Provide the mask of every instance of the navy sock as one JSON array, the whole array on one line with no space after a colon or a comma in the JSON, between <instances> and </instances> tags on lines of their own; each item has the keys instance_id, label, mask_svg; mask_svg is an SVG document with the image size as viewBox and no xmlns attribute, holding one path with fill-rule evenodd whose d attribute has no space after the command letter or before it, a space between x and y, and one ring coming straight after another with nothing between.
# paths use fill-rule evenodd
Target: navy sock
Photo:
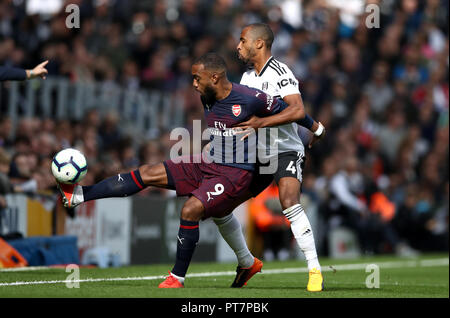
<instances>
[{"instance_id":1,"label":"navy sock","mask_svg":"<svg viewBox=\"0 0 450 318\"><path fill-rule=\"evenodd\" d=\"M132 195L140 191L146 187L143 182L138 169L131 172L107 178L98 183L91 186L82 186L83 191L84 201L94 200L103 198L116 197L123 197L127 196Z\"/></svg>"},{"instance_id":2,"label":"navy sock","mask_svg":"<svg viewBox=\"0 0 450 318\"><path fill-rule=\"evenodd\" d=\"M187 271L193 254L196 246L199 239L199 221L187 221L180 218L180 226L177 238L177 244L176 261L174 266L171 272L176 275L181 277L185 277Z\"/></svg>"}]
</instances>

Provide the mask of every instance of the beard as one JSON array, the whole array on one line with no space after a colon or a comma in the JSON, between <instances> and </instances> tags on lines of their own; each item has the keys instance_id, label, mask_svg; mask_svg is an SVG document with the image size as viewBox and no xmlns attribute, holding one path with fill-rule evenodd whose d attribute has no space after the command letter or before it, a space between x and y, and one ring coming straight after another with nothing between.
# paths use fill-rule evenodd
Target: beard
<instances>
[{"instance_id":1,"label":"beard","mask_svg":"<svg viewBox=\"0 0 450 318\"><path fill-rule=\"evenodd\" d=\"M204 93L202 96L203 100L208 104L213 105L216 100L216 93L212 86L206 86L204 92Z\"/></svg>"},{"instance_id":2,"label":"beard","mask_svg":"<svg viewBox=\"0 0 450 318\"><path fill-rule=\"evenodd\" d=\"M249 60L249 58L247 57L245 57L239 53L237 53L237 55L238 59L244 63L244 64L248 64Z\"/></svg>"},{"instance_id":3,"label":"beard","mask_svg":"<svg viewBox=\"0 0 450 318\"><path fill-rule=\"evenodd\" d=\"M253 49L252 48L246 53L248 53L247 56L243 56L242 54L238 53L238 59L242 61L246 66L251 68L253 66L253 62L250 60L256 55Z\"/></svg>"}]
</instances>

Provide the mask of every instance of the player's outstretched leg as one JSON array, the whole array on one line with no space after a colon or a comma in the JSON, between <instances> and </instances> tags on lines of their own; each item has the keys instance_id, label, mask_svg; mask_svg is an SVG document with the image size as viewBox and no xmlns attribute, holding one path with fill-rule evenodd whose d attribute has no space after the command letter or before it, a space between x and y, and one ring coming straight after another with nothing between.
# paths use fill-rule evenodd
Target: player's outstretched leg
<instances>
[{"instance_id":1,"label":"player's outstretched leg","mask_svg":"<svg viewBox=\"0 0 450 318\"><path fill-rule=\"evenodd\" d=\"M309 272L309 279L307 287L307 290L313 292L323 290L323 277L321 271L321 267L318 258L312 228L305 212L302 206L299 202L298 195L300 191L300 184L297 179L290 177L280 178L279 185L279 190L280 202L283 208L283 214L287 217L291 224L291 229L298 245L304 254L307 261Z\"/></svg>"},{"instance_id":2,"label":"player's outstretched leg","mask_svg":"<svg viewBox=\"0 0 450 318\"><path fill-rule=\"evenodd\" d=\"M89 186L84 186L58 183L58 187L61 192L64 206L72 208L82 203L87 201L113 197L124 197L132 195L140 191L148 186L165 187L167 186L167 178L166 171L163 164L161 163L152 166L148 165L143 165L138 169L127 173L123 173L107 178L96 184Z\"/></svg>"},{"instance_id":3,"label":"player's outstretched leg","mask_svg":"<svg viewBox=\"0 0 450 318\"><path fill-rule=\"evenodd\" d=\"M187 200L182 209L179 230L177 237L177 244L176 261L174 266L170 272L169 270L169 275L159 286L159 288L183 288L186 274L191 260L197 244L199 240L199 223L204 211L203 203L195 197L192 197Z\"/></svg>"}]
</instances>

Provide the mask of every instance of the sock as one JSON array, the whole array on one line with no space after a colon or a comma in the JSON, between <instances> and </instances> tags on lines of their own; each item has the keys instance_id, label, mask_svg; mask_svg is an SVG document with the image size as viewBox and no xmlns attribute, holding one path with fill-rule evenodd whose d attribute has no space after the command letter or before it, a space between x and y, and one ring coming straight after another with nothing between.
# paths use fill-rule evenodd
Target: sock
<instances>
[{"instance_id":1,"label":"sock","mask_svg":"<svg viewBox=\"0 0 450 318\"><path fill-rule=\"evenodd\" d=\"M237 257L239 266L246 268L251 267L254 262L254 257L249 250L247 246L246 241L241 229L241 225L235 216L231 213L232 214L226 216L222 218L213 218L213 220L218 227L219 231L224 239L232 249L235 253Z\"/></svg>"},{"instance_id":2,"label":"sock","mask_svg":"<svg viewBox=\"0 0 450 318\"><path fill-rule=\"evenodd\" d=\"M187 271L193 254L199 239L199 222L191 221L187 221L180 218L180 225L178 234L177 239L177 244L176 261L171 273L179 277L185 277Z\"/></svg>"},{"instance_id":3,"label":"sock","mask_svg":"<svg viewBox=\"0 0 450 318\"><path fill-rule=\"evenodd\" d=\"M305 212L303 208L300 204L297 204L283 211L283 214L287 217L291 224L291 229L293 233L298 245L304 254L308 265L308 269L317 268L315 269L322 270L318 259L315 244L313 232L309 221Z\"/></svg>"},{"instance_id":4,"label":"sock","mask_svg":"<svg viewBox=\"0 0 450 318\"><path fill-rule=\"evenodd\" d=\"M132 195L140 191L146 187L140 175L139 170L135 170L128 173L121 174L105 179L98 183L91 186L85 186L81 187L83 196L82 202L99 199L113 197L123 197L127 196ZM81 199L80 197L77 197L77 201Z\"/></svg>"},{"instance_id":5,"label":"sock","mask_svg":"<svg viewBox=\"0 0 450 318\"><path fill-rule=\"evenodd\" d=\"M184 282L185 278L183 277L178 276L174 274L171 272L171 275L177 279L180 283L184 284Z\"/></svg>"}]
</instances>

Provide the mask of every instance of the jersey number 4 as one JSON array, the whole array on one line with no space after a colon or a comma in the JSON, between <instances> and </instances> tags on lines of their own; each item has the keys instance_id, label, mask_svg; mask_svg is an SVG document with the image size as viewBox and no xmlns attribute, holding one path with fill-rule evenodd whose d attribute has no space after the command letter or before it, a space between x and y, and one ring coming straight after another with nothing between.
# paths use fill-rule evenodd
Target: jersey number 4
<instances>
[{"instance_id":1,"label":"jersey number 4","mask_svg":"<svg viewBox=\"0 0 450 318\"><path fill-rule=\"evenodd\" d=\"M286 171L290 171L293 173L291 174L296 174L296 168L294 164L294 161L290 161L289 165L287 166Z\"/></svg>"}]
</instances>

